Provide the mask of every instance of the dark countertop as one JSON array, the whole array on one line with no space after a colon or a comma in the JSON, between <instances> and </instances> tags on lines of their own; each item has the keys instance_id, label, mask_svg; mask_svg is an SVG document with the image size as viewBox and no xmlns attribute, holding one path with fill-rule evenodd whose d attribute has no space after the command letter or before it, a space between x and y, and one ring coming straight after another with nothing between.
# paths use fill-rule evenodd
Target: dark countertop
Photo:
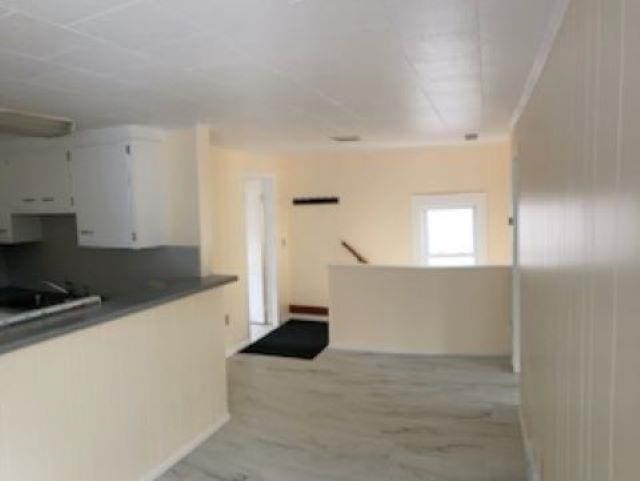
<instances>
[{"instance_id":1,"label":"dark countertop","mask_svg":"<svg viewBox=\"0 0 640 481\"><path fill-rule=\"evenodd\" d=\"M33 344L78 330L106 322L188 296L197 293L238 281L236 276L218 275L213 275L206 277L188 278L153 281L128 294L116 296L106 300L100 305L81 308L63 313L52 315L15 325L0 328L0 355Z\"/></svg>"}]
</instances>

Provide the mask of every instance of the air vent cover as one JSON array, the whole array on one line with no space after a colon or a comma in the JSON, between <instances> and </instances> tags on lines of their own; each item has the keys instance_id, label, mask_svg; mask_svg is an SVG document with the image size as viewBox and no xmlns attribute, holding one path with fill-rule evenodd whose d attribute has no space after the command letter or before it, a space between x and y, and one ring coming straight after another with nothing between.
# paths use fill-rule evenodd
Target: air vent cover
<instances>
[{"instance_id":1,"label":"air vent cover","mask_svg":"<svg viewBox=\"0 0 640 481\"><path fill-rule=\"evenodd\" d=\"M330 137L332 141L339 142L358 142L362 140L360 136L356 135L344 135L342 136L334 136Z\"/></svg>"}]
</instances>

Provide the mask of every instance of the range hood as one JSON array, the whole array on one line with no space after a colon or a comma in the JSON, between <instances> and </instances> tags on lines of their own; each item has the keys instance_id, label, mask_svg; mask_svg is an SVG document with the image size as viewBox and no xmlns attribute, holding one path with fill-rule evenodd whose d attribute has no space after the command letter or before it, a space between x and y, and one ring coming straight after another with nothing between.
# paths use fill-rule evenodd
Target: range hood
<instances>
[{"instance_id":1,"label":"range hood","mask_svg":"<svg viewBox=\"0 0 640 481\"><path fill-rule=\"evenodd\" d=\"M47 138L64 136L69 134L74 131L75 124L72 120L65 118L55 117L39 114L0 108L0 134L6 134L19 136L36 137L47 137Z\"/></svg>"}]
</instances>

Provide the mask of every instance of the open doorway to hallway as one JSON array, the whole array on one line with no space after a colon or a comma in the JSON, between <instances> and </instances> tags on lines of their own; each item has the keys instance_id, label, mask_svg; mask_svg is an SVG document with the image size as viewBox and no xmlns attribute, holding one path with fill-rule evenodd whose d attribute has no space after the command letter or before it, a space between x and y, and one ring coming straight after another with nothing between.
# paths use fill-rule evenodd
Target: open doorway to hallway
<instances>
[{"instance_id":1,"label":"open doorway to hallway","mask_svg":"<svg viewBox=\"0 0 640 481\"><path fill-rule=\"evenodd\" d=\"M246 230L247 264L248 312L251 342L267 334L278 325L277 272L276 241L275 178L268 176L252 176L245 179L245 220Z\"/></svg>"}]
</instances>

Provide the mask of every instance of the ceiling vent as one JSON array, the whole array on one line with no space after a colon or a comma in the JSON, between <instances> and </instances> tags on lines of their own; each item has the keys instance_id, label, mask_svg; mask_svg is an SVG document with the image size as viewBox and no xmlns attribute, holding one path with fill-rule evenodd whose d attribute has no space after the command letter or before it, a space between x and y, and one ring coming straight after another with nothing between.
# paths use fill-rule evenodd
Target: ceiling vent
<instances>
[{"instance_id":1,"label":"ceiling vent","mask_svg":"<svg viewBox=\"0 0 640 481\"><path fill-rule=\"evenodd\" d=\"M467 133L464 138L465 138L466 141L477 141L479 138L479 134L477 133Z\"/></svg>"},{"instance_id":2,"label":"ceiling vent","mask_svg":"<svg viewBox=\"0 0 640 481\"><path fill-rule=\"evenodd\" d=\"M342 136L334 136L330 137L330 139L336 142L359 142L362 140L360 136L356 135L344 135Z\"/></svg>"},{"instance_id":3,"label":"ceiling vent","mask_svg":"<svg viewBox=\"0 0 640 481\"><path fill-rule=\"evenodd\" d=\"M75 124L71 119L53 117L39 114L18 111L0 108L0 134L5 134L30 137L47 137L47 138L64 136L69 134L74 130Z\"/></svg>"}]
</instances>

